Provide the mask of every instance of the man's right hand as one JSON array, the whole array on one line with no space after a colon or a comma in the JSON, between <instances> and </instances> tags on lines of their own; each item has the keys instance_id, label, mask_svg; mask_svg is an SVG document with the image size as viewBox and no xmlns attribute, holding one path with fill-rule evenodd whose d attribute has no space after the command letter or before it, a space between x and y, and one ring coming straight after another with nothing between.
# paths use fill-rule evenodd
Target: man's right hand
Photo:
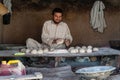
<instances>
[{"instance_id":1,"label":"man's right hand","mask_svg":"<svg viewBox=\"0 0 120 80\"><path fill-rule=\"evenodd\" d=\"M52 43L53 44L64 43L64 40L61 38L56 38L58 39L54 39Z\"/></svg>"},{"instance_id":2,"label":"man's right hand","mask_svg":"<svg viewBox=\"0 0 120 80\"><path fill-rule=\"evenodd\" d=\"M52 44L56 44L56 40L55 38L52 42Z\"/></svg>"}]
</instances>

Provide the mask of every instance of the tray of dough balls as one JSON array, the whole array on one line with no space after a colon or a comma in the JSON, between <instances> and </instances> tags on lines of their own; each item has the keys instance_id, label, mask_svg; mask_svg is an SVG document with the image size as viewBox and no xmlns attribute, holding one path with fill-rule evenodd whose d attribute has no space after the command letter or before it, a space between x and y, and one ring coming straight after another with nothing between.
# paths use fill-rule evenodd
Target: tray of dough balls
<instances>
[{"instance_id":1,"label":"tray of dough balls","mask_svg":"<svg viewBox=\"0 0 120 80\"><path fill-rule=\"evenodd\" d=\"M100 49L96 47L90 46L83 46L79 47L81 46L77 46L75 47L70 47L68 50L68 52L73 53L90 53L99 51Z\"/></svg>"},{"instance_id":2,"label":"tray of dough balls","mask_svg":"<svg viewBox=\"0 0 120 80\"><path fill-rule=\"evenodd\" d=\"M68 52L76 55L85 56L89 56L87 55L92 56L106 55L118 55L120 52L116 50L112 49L108 47L99 47L87 46L83 46L81 47L78 46L74 47L70 47L68 50Z\"/></svg>"},{"instance_id":3,"label":"tray of dough balls","mask_svg":"<svg viewBox=\"0 0 120 80\"><path fill-rule=\"evenodd\" d=\"M67 49L51 49L47 48L41 49L31 49L33 50L29 49L26 49L25 52L27 54L64 54L62 53L67 54L69 54L67 53L72 54L77 54L90 53L99 51L99 48L90 46L85 46L79 47L81 46L77 46L75 47L71 47Z\"/></svg>"},{"instance_id":4,"label":"tray of dough balls","mask_svg":"<svg viewBox=\"0 0 120 80\"><path fill-rule=\"evenodd\" d=\"M68 53L70 52L66 49L53 49L46 48L42 49L26 49L24 52L27 54L59 54L64 53Z\"/></svg>"}]
</instances>

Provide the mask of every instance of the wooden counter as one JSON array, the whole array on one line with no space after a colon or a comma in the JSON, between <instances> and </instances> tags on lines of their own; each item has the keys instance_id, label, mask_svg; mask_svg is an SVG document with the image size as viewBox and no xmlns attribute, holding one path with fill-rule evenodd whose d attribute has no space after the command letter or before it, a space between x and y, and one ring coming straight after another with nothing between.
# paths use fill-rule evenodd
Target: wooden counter
<instances>
[{"instance_id":1,"label":"wooden counter","mask_svg":"<svg viewBox=\"0 0 120 80\"><path fill-rule=\"evenodd\" d=\"M55 57L55 62L56 60L55 66L57 66L59 64L61 57L75 57L80 56L84 57L93 56L113 56L111 55L116 56L116 66L119 67L120 65L120 61L119 63L120 59L120 56L119 58L120 52L120 50L116 50L111 48L103 47L104 48L99 48L99 51L94 52L90 53L51 53L37 54L30 54L30 53L23 55L15 55L13 54L20 52L16 50L4 50L0 51L0 57Z\"/></svg>"}]
</instances>

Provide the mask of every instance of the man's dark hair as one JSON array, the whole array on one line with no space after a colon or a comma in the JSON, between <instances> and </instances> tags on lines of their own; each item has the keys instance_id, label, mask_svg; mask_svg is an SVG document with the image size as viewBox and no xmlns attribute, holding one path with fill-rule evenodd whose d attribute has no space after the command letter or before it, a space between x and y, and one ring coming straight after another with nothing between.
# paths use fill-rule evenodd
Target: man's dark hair
<instances>
[{"instance_id":1,"label":"man's dark hair","mask_svg":"<svg viewBox=\"0 0 120 80\"><path fill-rule=\"evenodd\" d=\"M62 13L63 16L63 10L60 8L54 8L52 12L52 15L54 15L54 13L59 12L57 13Z\"/></svg>"}]
</instances>

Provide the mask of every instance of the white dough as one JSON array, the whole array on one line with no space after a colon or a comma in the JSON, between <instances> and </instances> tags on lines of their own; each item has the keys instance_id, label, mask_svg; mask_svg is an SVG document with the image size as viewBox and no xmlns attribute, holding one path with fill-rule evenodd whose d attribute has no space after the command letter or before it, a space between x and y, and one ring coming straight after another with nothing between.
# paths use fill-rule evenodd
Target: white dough
<instances>
[{"instance_id":1,"label":"white dough","mask_svg":"<svg viewBox=\"0 0 120 80\"><path fill-rule=\"evenodd\" d=\"M70 47L68 50L70 52L73 48L74 50L74 47Z\"/></svg>"},{"instance_id":2,"label":"white dough","mask_svg":"<svg viewBox=\"0 0 120 80\"><path fill-rule=\"evenodd\" d=\"M85 53L85 50L84 49L80 49L79 52L81 53Z\"/></svg>"},{"instance_id":3,"label":"white dough","mask_svg":"<svg viewBox=\"0 0 120 80\"><path fill-rule=\"evenodd\" d=\"M82 49L86 49L87 47L86 46L82 46Z\"/></svg>"},{"instance_id":4,"label":"white dough","mask_svg":"<svg viewBox=\"0 0 120 80\"><path fill-rule=\"evenodd\" d=\"M97 48L93 48L93 51L99 51L99 49Z\"/></svg>"},{"instance_id":5,"label":"white dough","mask_svg":"<svg viewBox=\"0 0 120 80\"><path fill-rule=\"evenodd\" d=\"M78 49L74 49L77 54L79 52Z\"/></svg>"},{"instance_id":6,"label":"white dough","mask_svg":"<svg viewBox=\"0 0 120 80\"><path fill-rule=\"evenodd\" d=\"M26 53L30 53L31 50L30 49L26 49Z\"/></svg>"},{"instance_id":7,"label":"white dough","mask_svg":"<svg viewBox=\"0 0 120 80\"><path fill-rule=\"evenodd\" d=\"M74 48L79 49L82 47L77 46Z\"/></svg>"},{"instance_id":8,"label":"white dough","mask_svg":"<svg viewBox=\"0 0 120 80\"><path fill-rule=\"evenodd\" d=\"M87 53L91 53L92 51L92 49L87 49L86 51Z\"/></svg>"},{"instance_id":9,"label":"white dough","mask_svg":"<svg viewBox=\"0 0 120 80\"><path fill-rule=\"evenodd\" d=\"M75 49L71 49L70 52L71 53L76 53L76 50Z\"/></svg>"},{"instance_id":10,"label":"white dough","mask_svg":"<svg viewBox=\"0 0 120 80\"><path fill-rule=\"evenodd\" d=\"M40 49L36 52L39 54L43 54L43 50L41 49Z\"/></svg>"},{"instance_id":11,"label":"white dough","mask_svg":"<svg viewBox=\"0 0 120 80\"><path fill-rule=\"evenodd\" d=\"M93 47L89 45L87 48L90 49L94 48Z\"/></svg>"},{"instance_id":12,"label":"white dough","mask_svg":"<svg viewBox=\"0 0 120 80\"><path fill-rule=\"evenodd\" d=\"M46 47L43 51L44 53L48 53L49 51L48 47L47 49Z\"/></svg>"},{"instance_id":13,"label":"white dough","mask_svg":"<svg viewBox=\"0 0 120 80\"><path fill-rule=\"evenodd\" d=\"M37 50L35 49L34 48L31 52L31 54L37 54Z\"/></svg>"}]
</instances>

